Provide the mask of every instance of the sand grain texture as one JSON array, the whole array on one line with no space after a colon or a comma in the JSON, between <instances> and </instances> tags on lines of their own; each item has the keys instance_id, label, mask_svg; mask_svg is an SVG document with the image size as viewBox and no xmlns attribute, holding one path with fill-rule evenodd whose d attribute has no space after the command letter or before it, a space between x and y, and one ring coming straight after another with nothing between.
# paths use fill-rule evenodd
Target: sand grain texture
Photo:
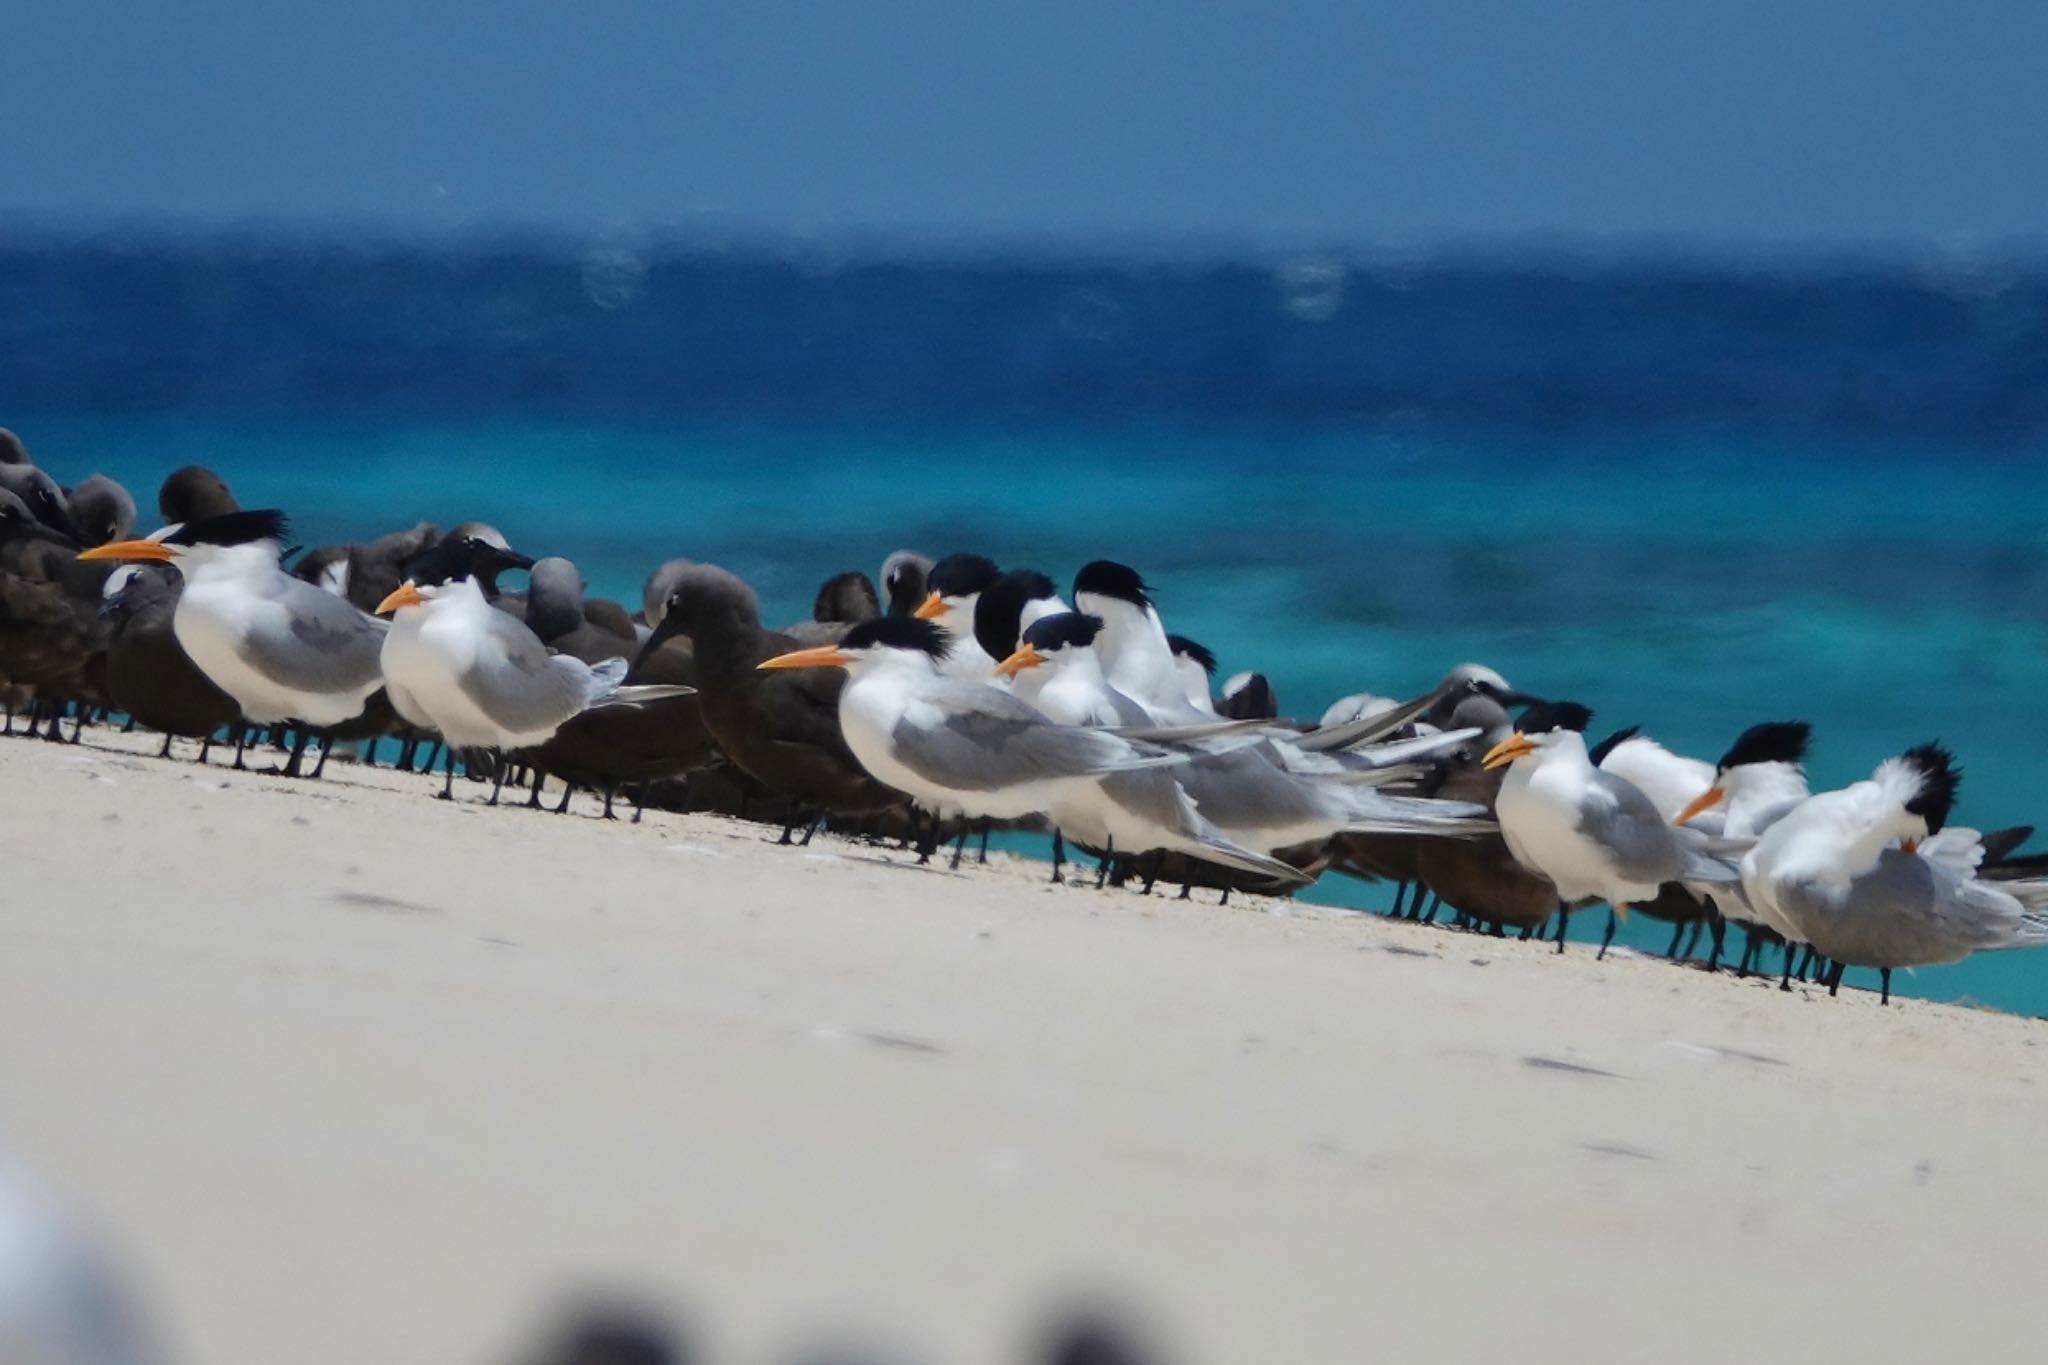
<instances>
[{"instance_id":1,"label":"sand grain texture","mask_svg":"<svg viewBox=\"0 0 2048 1365\"><path fill-rule=\"evenodd\" d=\"M1190 1362L1471 1359L1712 1361L1818 1352L1829 1358L2039 1359L2048 1024L1942 1006L1742 984L1635 958L1610 960L1261 900L1237 908L1047 887L1030 863L948 874L831 838L794 852L757 827L695 816L606 825L586 799L567 817L432 801L427 780L333 765L322 784L155 761L152 739L91 734L83 747L0 741L0 1138L57 1182L123 1254L189 1365L497 1362L563 1289L614 1281L675 1298L725 1359L760 1359L820 1323L855 1322L943 1361L1003 1360L1039 1305L1075 1287L1107 1287L1141 1306Z\"/></svg>"}]
</instances>

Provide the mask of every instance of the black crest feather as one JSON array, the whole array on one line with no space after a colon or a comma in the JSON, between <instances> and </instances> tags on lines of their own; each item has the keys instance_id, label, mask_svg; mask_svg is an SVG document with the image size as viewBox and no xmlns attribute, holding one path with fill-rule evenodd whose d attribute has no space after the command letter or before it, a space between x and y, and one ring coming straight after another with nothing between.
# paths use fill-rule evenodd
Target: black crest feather
<instances>
[{"instance_id":1,"label":"black crest feather","mask_svg":"<svg viewBox=\"0 0 2048 1365\"><path fill-rule=\"evenodd\" d=\"M1610 735L1601 741L1589 751L1589 759L1594 767L1599 767L1615 748L1640 733L1640 726L1629 726Z\"/></svg>"},{"instance_id":2,"label":"black crest feather","mask_svg":"<svg viewBox=\"0 0 2048 1365\"><path fill-rule=\"evenodd\" d=\"M907 649L925 653L935 661L944 659L951 650L949 633L933 622L912 617L882 617L853 625L840 640L840 648L848 650L878 647Z\"/></svg>"},{"instance_id":3,"label":"black crest feather","mask_svg":"<svg viewBox=\"0 0 2048 1365\"><path fill-rule=\"evenodd\" d=\"M1072 646L1086 647L1092 644L1103 626L1101 618L1080 612L1065 612L1040 618L1024 631L1021 641L1042 652Z\"/></svg>"},{"instance_id":4,"label":"black crest feather","mask_svg":"<svg viewBox=\"0 0 2048 1365\"><path fill-rule=\"evenodd\" d=\"M1720 760L1718 766L1722 772L1738 766L1771 762L1798 764L1804 763L1810 739L1811 725L1806 721L1760 723L1744 731Z\"/></svg>"},{"instance_id":5,"label":"black crest feather","mask_svg":"<svg viewBox=\"0 0 2048 1365\"><path fill-rule=\"evenodd\" d=\"M1217 668L1217 662L1214 653L1199 643L1187 637L1175 634L1169 634L1166 639L1173 654L1186 656L1201 666L1206 673L1213 676Z\"/></svg>"},{"instance_id":6,"label":"black crest feather","mask_svg":"<svg viewBox=\"0 0 2048 1365\"><path fill-rule=\"evenodd\" d=\"M232 546L268 540L282 544L287 535L288 521L284 513L274 508L231 512L187 522L162 539L165 544L185 546L201 545Z\"/></svg>"},{"instance_id":7,"label":"black crest feather","mask_svg":"<svg viewBox=\"0 0 2048 1365\"><path fill-rule=\"evenodd\" d=\"M1567 701L1548 701L1533 704L1523 714L1516 728L1524 734L1546 733L1558 730L1570 730L1583 733L1594 715L1591 709L1579 703Z\"/></svg>"},{"instance_id":8,"label":"black crest feather","mask_svg":"<svg viewBox=\"0 0 2048 1365\"><path fill-rule=\"evenodd\" d=\"M1087 593L1115 598L1140 607L1151 607L1150 591L1136 570L1114 561L1098 560L1085 565L1076 576L1073 589L1076 596Z\"/></svg>"},{"instance_id":9,"label":"black crest feather","mask_svg":"<svg viewBox=\"0 0 2048 1365\"><path fill-rule=\"evenodd\" d=\"M1962 775L1951 753L1936 741L1908 749L1901 758L1921 774L1921 791L1904 805L1907 812L1923 817L1931 834L1943 828L1952 809Z\"/></svg>"},{"instance_id":10,"label":"black crest feather","mask_svg":"<svg viewBox=\"0 0 2048 1365\"><path fill-rule=\"evenodd\" d=\"M1003 574L994 584L983 590L976 604L973 628L976 641L991 658L1003 659L1017 647L1023 609L1030 602L1052 599L1057 596L1057 588L1049 577L1035 570L1021 569Z\"/></svg>"},{"instance_id":11,"label":"black crest feather","mask_svg":"<svg viewBox=\"0 0 2048 1365\"><path fill-rule=\"evenodd\" d=\"M962 553L949 555L935 563L927 576L927 590L939 593L943 597L956 599L985 591L1001 577L1001 571L992 559L977 554Z\"/></svg>"}]
</instances>

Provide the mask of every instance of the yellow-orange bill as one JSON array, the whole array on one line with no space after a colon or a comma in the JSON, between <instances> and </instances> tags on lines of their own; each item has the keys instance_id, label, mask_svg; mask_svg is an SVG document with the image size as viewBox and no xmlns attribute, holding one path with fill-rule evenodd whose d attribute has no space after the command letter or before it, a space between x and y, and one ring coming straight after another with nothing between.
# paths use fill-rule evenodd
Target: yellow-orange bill
<instances>
[{"instance_id":1,"label":"yellow-orange bill","mask_svg":"<svg viewBox=\"0 0 2048 1365\"><path fill-rule=\"evenodd\" d=\"M1024 669L1041 665L1047 662L1046 657L1029 644L1024 644L1013 653L1000 662L994 671L998 675L1013 679Z\"/></svg>"},{"instance_id":2,"label":"yellow-orange bill","mask_svg":"<svg viewBox=\"0 0 2048 1365\"><path fill-rule=\"evenodd\" d=\"M915 610L913 614L919 620L932 620L942 615L945 610L942 596L934 590Z\"/></svg>"},{"instance_id":3,"label":"yellow-orange bill","mask_svg":"<svg viewBox=\"0 0 2048 1365\"><path fill-rule=\"evenodd\" d=\"M1482 759L1482 767L1486 770L1491 770L1504 766L1520 756L1534 751L1536 746L1518 730L1508 738L1493 746Z\"/></svg>"},{"instance_id":4,"label":"yellow-orange bill","mask_svg":"<svg viewBox=\"0 0 2048 1365\"><path fill-rule=\"evenodd\" d=\"M414 582L408 580L390 593L376 606L375 615L387 615L402 607L422 603L426 600L418 591Z\"/></svg>"},{"instance_id":5,"label":"yellow-orange bill","mask_svg":"<svg viewBox=\"0 0 2048 1365\"><path fill-rule=\"evenodd\" d=\"M1676 825L1684 825L1703 812L1711 808L1724 799L1725 793L1717 786L1709 788L1674 817L1672 823Z\"/></svg>"},{"instance_id":6,"label":"yellow-orange bill","mask_svg":"<svg viewBox=\"0 0 2048 1365\"><path fill-rule=\"evenodd\" d=\"M834 645L824 645L787 653L769 659L756 666L760 670L770 670L821 667L844 667L852 660Z\"/></svg>"},{"instance_id":7,"label":"yellow-orange bill","mask_svg":"<svg viewBox=\"0 0 2048 1365\"><path fill-rule=\"evenodd\" d=\"M172 551L160 542L148 538L113 542L81 551L76 557L81 560L132 560L169 561L172 557Z\"/></svg>"}]
</instances>

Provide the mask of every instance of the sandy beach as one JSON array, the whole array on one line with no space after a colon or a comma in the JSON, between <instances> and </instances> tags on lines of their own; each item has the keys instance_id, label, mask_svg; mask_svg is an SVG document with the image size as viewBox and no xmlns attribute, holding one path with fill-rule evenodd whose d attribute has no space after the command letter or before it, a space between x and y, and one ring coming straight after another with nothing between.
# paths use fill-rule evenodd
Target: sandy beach
<instances>
[{"instance_id":1,"label":"sandy beach","mask_svg":"<svg viewBox=\"0 0 2048 1365\"><path fill-rule=\"evenodd\" d=\"M1944 1006L1732 980L1626 955L1608 959L1273 901L1218 906L1046 885L1043 865L1005 860L953 874L831 837L791 851L757 825L650 813L644 826L483 806L475 785L440 804L424 779L336 764L318 784L154 759L156 738L91 732L80 747L0 741L0 1141L49 1178L130 1269L177 1360L199 1365L503 1362L564 1294L588 1284L632 1288L674 1305L716 1359L780 1359L818 1330L844 1330L926 1361L1004 1361L1049 1304L1105 1292L1152 1324L1174 1361L1682 1360L1771 1357L2037 1359L2048 1176L2048 1023Z\"/></svg>"}]
</instances>

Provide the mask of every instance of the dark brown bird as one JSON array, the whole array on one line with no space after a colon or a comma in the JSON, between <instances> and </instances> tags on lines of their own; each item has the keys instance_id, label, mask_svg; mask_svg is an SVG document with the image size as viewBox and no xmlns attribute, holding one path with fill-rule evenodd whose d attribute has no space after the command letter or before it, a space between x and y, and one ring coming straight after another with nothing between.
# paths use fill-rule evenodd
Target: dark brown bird
<instances>
[{"instance_id":1,"label":"dark brown bird","mask_svg":"<svg viewBox=\"0 0 2048 1365\"><path fill-rule=\"evenodd\" d=\"M204 762L214 734L239 720L238 706L194 665L174 634L173 617L183 580L167 565L139 564L115 570L126 579L117 585L112 578L102 610L110 625L105 683L111 703L144 727L166 735L161 757L170 757L173 736L202 739L199 761Z\"/></svg>"},{"instance_id":2,"label":"dark brown bird","mask_svg":"<svg viewBox=\"0 0 2048 1365\"><path fill-rule=\"evenodd\" d=\"M845 744L838 720L838 697L845 677L839 670L814 669L760 672L756 667L764 660L805 647L800 640L761 628L757 596L741 579L713 565L694 565L678 574L648 647L652 648L681 633L692 640L704 719L713 739L738 769L772 791L790 799L801 812L784 830L782 842L789 843L795 822L808 816L811 830L824 815L862 814L902 806L904 797L870 778Z\"/></svg>"}]
</instances>

